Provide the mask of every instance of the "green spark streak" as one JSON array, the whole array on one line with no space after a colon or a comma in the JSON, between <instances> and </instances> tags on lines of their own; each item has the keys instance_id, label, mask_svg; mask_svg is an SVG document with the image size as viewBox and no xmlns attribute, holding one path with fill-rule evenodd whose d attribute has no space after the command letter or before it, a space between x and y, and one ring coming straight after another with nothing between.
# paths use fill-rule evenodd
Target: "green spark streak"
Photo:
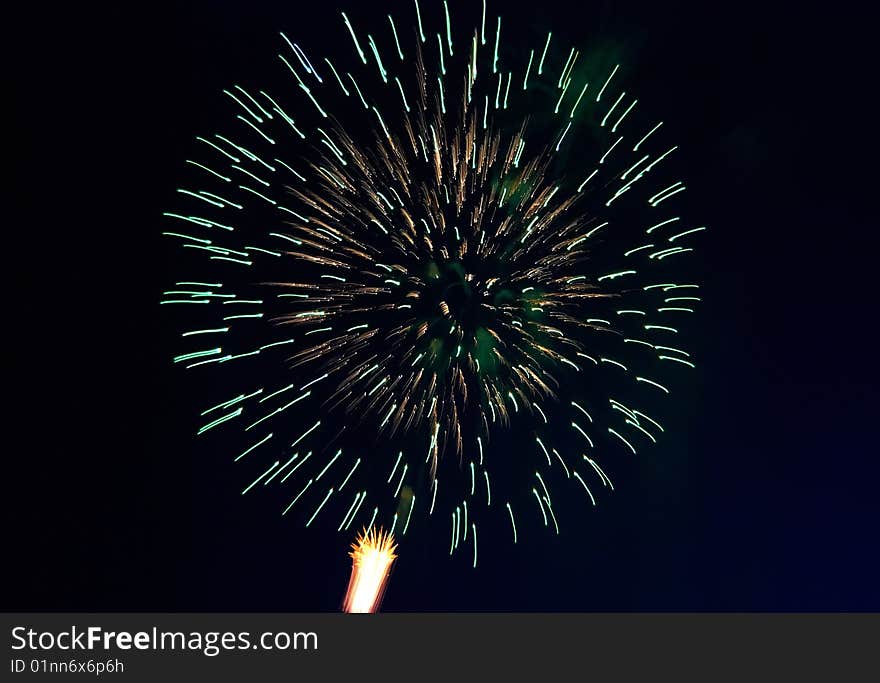
<instances>
[{"instance_id":1,"label":"green spark streak","mask_svg":"<svg viewBox=\"0 0 880 683\"><path fill-rule=\"evenodd\" d=\"M263 485L266 486L292 462L299 456L295 454L292 456L268 478L264 481Z\"/></svg>"},{"instance_id":2,"label":"green spark streak","mask_svg":"<svg viewBox=\"0 0 880 683\"><path fill-rule=\"evenodd\" d=\"M285 509L282 513L284 516L289 510L300 498L312 484L314 481L310 479L303 488L300 492L291 502Z\"/></svg>"},{"instance_id":3,"label":"green spark streak","mask_svg":"<svg viewBox=\"0 0 880 683\"><path fill-rule=\"evenodd\" d=\"M340 492L342 490L349 480L354 472L357 468L361 462L361 458L358 458L345 478L339 488Z\"/></svg>"},{"instance_id":4,"label":"green spark streak","mask_svg":"<svg viewBox=\"0 0 880 683\"><path fill-rule=\"evenodd\" d=\"M280 413L300 401L308 397L312 392L307 392L286 404L278 408L246 427L244 431L248 431L254 427L275 415Z\"/></svg>"},{"instance_id":5,"label":"green spark streak","mask_svg":"<svg viewBox=\"0 0 880 683\"><path fill-rule=\"evenodd\" d=\"M273 437L272 432L265 437L247 449L234 459L234 463L238 461L251 452L269 440Z\"/></svg>"},{"instance_id":6,"label":"green spark streak","mask_svg":"<svg viewBox=\"0 0 880 683\"><path fill-rule=\"evenodd\" d=\"M580 482L589 496L594 507L597 504L594 497L586 483L584 481L579 473L575 471L573 473L575 478L577 478Z\"/></svg>"},{"instance_id":7,"label":"green spark streak","mask_svg":"<svg viewBox=\"0 0 880 683\"><path fill-rule=\"evenodd\" d=\"M395 77L395 80L398 86L404 106L407 112L410 113L410 108L407 102L403 89L402 85L398 77Z\"/></svg>"},{"instance_id":8,"label":"green spark streak","mask_svg":"<svg viewBox=\"0 0 880 683\"><path fill-rule=\"evenodd\" d=\"M447 0L444 0L445 25L446 25L447 40L449 56L452 57L453 55L453 48L451 30L451 24L450 17Z\"/></svg>"},{"instance_id":9,"label":"green spark streak","mask_svg":"<svg viewBox=\"0 0 880 683\"><path fill-rule=\"evenodd\" d=\"M706 230L705 226L685 231L675 235L668 238L670 242L672 242L681 237Z\"/></svg>"},{"instance_id":10,"label":"green spark streak","mask_svg":"<svg viewBox=\"0 0 880 683\"><path fill-rule=\"evenodd\" d=\"M247 124L251 128L255 131L261 136L268 142L273 145L276 145L275 141L264 133L254 124L240 115L238 115L237 118Z\"/></svg>"},{"instance_id":11,"label":"green spark streak","mask_svg":"<svg viewBox=\"0 0 880 683\"><path fill-rule=\"evenodd\" d=\"M464 512L463 519L463 534L462 541L466 541L467 537L468 524L467 523L467 505L466 501L463 501L463 508Z\"/></svg>"},{"instance_id":12,"label":"green spark streak","mask_svg":"<svg viewBox=\"0 0 880 683\"><path fill-rule=\"evenodd\" d=\"M177 192L183 194L196 198L197 198L218 208L223 208L226 206L222 203L218 202L212 200L207 197L201 194L195 193L178 187Z\"/></svg>"},{"instance_id":13,"label":"green spark streak","mask_svg":"<svg viewBox=\"0 0 880 683\"><path fill-rule=\"evenodd\" d=\"M496 38L493 59L493 73L497 73L497 67L499 48L500 38L501 22L501 18L499 15L497 18L496 34Z\"/></svg>"},{"instance_id":14,"label":"green spark streak","mask_svg":"<svg viewBox=\"0 0 880 683\"><path fill-rule=\"evenodd\" d=\"M557 88L563 87L563 83L570 64L572 64L572 59L575 55L575 48L571 48L570 53L564 66L557 83Z\"/></svg>"},{"instance_id":15,"label":"green spark streak","mask_svg":"<svg viewBox=\"0 0 880 683\"><path fill-rule=\"evenodd\" d=\"M596 102L599 102L604 91L619 68L619 64L614 66L614 68L608 78L605 82L597 95Z\"/></svg>"},{"instance_id":16,"label":"green spark streak","mask_svg":"<svg viewBox=\"0 0 880 683\"><path fill-rule=\"evenodd\" d=\"M344 85L337 71L332 63L328 58L325 58L325 62L327 62L338 82L346 97L350 96L350 93Z\"/></svg>"},{"instance_id":17,"label":"green spark streak","mask_svg":"<svg viewBox=\"0 0 880 683\"><path fill-rule=\"evenodd\" d=\"M368 34L368 39L370 47L376 60L380 75L384 83L388 83L387 77L387 73L384 67L377 47L372 36Z\"/></svg>"},{"instance_id":18,"label":"green spark streak","mask_svg":"<svg viewBox=\"0 0 880 683\"><path fill-rule=\"evenodd\" d=\"M394 22L392 17L389 13L388 18L391 26L400 60L403 61L404 59L404 55L401 48L398 36Z\"/></svg>"},{"instance_id":19,"label":"green spark streak","mask_svg":"<svg viewBox=\"0 0 880 683\"><path fill-rule=\"evenodd\" d=\"M582 191L585 185L598 173L598 169L596 169L581 183L577 190L578 193Z\"/></svg>"},{"instance_id":20,"label":"green spark streak","mask_svg":"<svg viewBox=\"0 0 880 683\"><path fill-rule=\"evenodd\" d=\"M436 477L433 481L433 489L431 506L429 511L429 515L432 515L436 499L436 495L439 484L439 481Z\"/></svg>"},{"instance_id":21,"label":"green spark streak","mask_svg":"<svg viewBox=\"0 0 880 683\"><path fill-rule=\"evenodd\" d=\"M328 462L318 475L315 477L315 481L318 481L329 469L342 453L342 449L339 449L332 459Z\"/></svg>"},{"instance_id":22,"label":"green spark streak","mask_svg":"<svg viewBox=\"0 0 880 683\"><path fill-rule=\"evenodd\" d=\"M647 383L656 387L668 394L670 393L668 389L656 382L649 379L637 376L635 381Z\"/></svg>"},{"instance_id":23,"label":"green spark streak","mask_svg":"<svg viewBox=\"0 0 880 683\"><path fill-rule=\"evenodd\" d=\"M266 118L271 120L273 117L258 101L239 85L235 85L234 87L246 96L261 112ZM259 91L264 95L263 91ZM267 95L267 99L271 100Z\"/></svg>"},{"instance_id":24,"label":"green spark streak","mask_svg":"<svg viewBox=\"0 0 880 683\"><path fill-rule=\"evenodd\" d=\"M683 185L681 181L676 182L652 196L648 201L652 204L655 204L660 197L668 192L681 185Z\"/></svg>"},{"instance_id":25,"label":"green spark streak","mask_svg":"<svg viewBox=\"0 0 880 683\"><path fill-rule=\"evenodd\" d=\"M210 173L226 182L230 182L231 179L197 162L190 160L186 160L186 162Z\"/></svg>"},{"instance_id":26,"label":"green spark streak","mask_svg":"<svg viewBox=\"0 0 880 683\"><path fill-rule=\"evenodd\" d=\"M454 511L451 515L451 535L450 548L449 555L452 555L455 547L455 543L457 535L456 530L456 515Z\"/></svg>"},{"instance_id":27,"label":"green spark streak","mask_svg":"<svg viewBox=\"0 0 880 683\"><path fill-rule=\"evenodd\" d=\"M439 85L439 90L442 113L444 114L446 113L444 93L442 80L438 75L437 81Z\"/></svg>"},{"instance_id":28,"label":"green spark streak","mask_svg":"<svg viewBox=\"0 0 880 683\"><path fill-rule=\"evenodd\" d=\"M544 508L544 506L537 491L533 486L532 491L537 501L543 518L544 524L546 527L548 524L548 520Z\"/></svg>"},{"instance_id":29,"label":"green spark streak","mask_svg":"<svg viewBox=\"0 0 880 683\"><path fill-rule=\"evenodd\" d=\"M634 152L638 151L640 145L646 141L651 134L652 134L663 125L663 122L661 121L653 128L634 146L633 150Z\"/></svg>"},{"instance_id":30,"label":"green spark streak","mask_svg":"<svg viewBox=\"0 0 880 683\"><path fill-rule=\"evenodd\" d=\"M517 542L517 532L515 523L514 516L511 506L508 501L506 504L507 511L508 511L512 527L514 544L518 543Z\"/></svg>"},{"instance_id":31,"label":"green spark streak","mask_svg":"<svg viewBox=\"0 0 880 683\"><path fill-rule=\"evenodd\" d=\"M651 255L652 258L656 258L657 260L661 260L671 255L685 253L694 251L694 248L686 248L676 247L676 248L664 250Z\"/></svg>"},{"instance_id":32,"label":"green spark streak","mask_svg":"<svg viewBox=\"0 0 880 683\"><path fill-rule=\"evenodd\" d=\"M547 508L550 513L557 535L560 533L558 523L554 512L551 504L549 498L544 498L547 504Z\"/></svg>"},{"instance_id":33,"label":"green spark streak","mask_svg":"<svg viewBox=\"0 0 880 683\"><path fill-rule=\"evenodd\" d=\"M572 421L571 425L587 440L591 447L595 447L591 439L587 433L576 423Z\"/></svg>"},{"instance_id":34,"label":"green spark streak","mask_svg":"<svg viewBox=\"0 0 880 683\"><path fill-rule=\"evenodd\" d=\"M361 497L354 511L345 526L346 531L352 523L356 517L366 497L366 491L361 491L360 493ZM377 510L378 509L374 510L373 520L374 521ZM370 524L372 527L372 519Z\"/></svg>"},{"instance_id":35,"label":"green spark streak","mask_svg":"<svg viewBox=\"0 0 880 683\"><path fill-rule=\"evenodd\" d=\"M307 88L304 84L300 83L300 87L306 94L315 106L324 119L328 117L328 115L320 105L312 94L309 88Z\"/></svg>"},{"instance_id":36,"label":"green spark streak","mask_svg":"<svg viewBox=\"0 0 880 683\"><path fill-rule=\"evenodd\" d=\"M415 0L416 13L418 26L421 42L424 43L426 39L423 30L422 22L418 0Z\"/></svg>"},{"instance_id":37,"label":"green spark streak","mask_svg":"<svg viewBox=\"0 0 880 683\"><path fill-rule=\"evenodd\" d=\"M670 219L663 221L647 229L645 233L649 234L653 231L663 226L680 220L680 217L675 217Z\"/></svg>"},{"instance_id":38,"label":"green spark streak","mask_svg":"<svg viewBox=\"0 0 880 683\"><path fill-rule=\"evenodd\" d=\"M605 275L598 278L597 281L602 281L606 279L614 279L625 275L629 275L636 274L636 270L625 270L627 271L622 271Z\"/></svg>"},{"instance_id":39,"label":"green spark streak","mask_svg":"<svg viewBox=\"0 0 880 683\"><path fill-rule=\"evenodd\" d=\"M366 497L366 491L360 491L361 498L357 506L345 526L346 531L347 530L357 515ZM374 513L374 519L375 517L375 511Z\"/></svg>"},{"instance_id":40,"label":"green spark streak","mask_svg":"<svg viewBox=\"0 0 880 683\"><path fill-rule=\"evenodd\" d=\"M620 178L622 180L626 180L626 177L631 173L644 161L652 155L647 154L644 156L626 170Z\"/></svg>"},{"instance_id":41,"label":"green spark streak","mask_svg":"<svg viewBox=\"0 0 880 683\"><path fill-rule=\"evenodd\" d=\"M181 337L186 337L196 335L214 333L220 333L229 331L230 328L226 327L219 328L196 330L182 333Z\"/></svg>"},{"instance_id":42,"label":"green spark streak","mask_svg":"<svg viewBox=\"0 0 880 683\"><path fill-rule=\"evenodd\" d=\"M334 491L334 490L331 486L327 494L308 521L305 526L308 527L312 523Z\"/></svg>"},{"instance_id":43,"label":"green spark streak","mask_svg":"<svg viewBox=\"0 0 880 683\"><path fill-rule=\"evenodd\" d=\"M341 13L344 20L344 22L350 33L354 42L355 46L362 61L366 66L367 62L366 57L361 48L356 36L353 28L344 12Z\"/></svg>"},{"instance_id":44,"label":"green spark streak","mask_svg":"<svg viewBox=\"0 0 880 683\"><path fill-rule=\"evenodd\" d=\"M347 520L351 514L360 498L360 493L358 492L355 496L353 500L351 505L343 518L337 530L337 531L341 531Z\"/></svg>"},{"instance_id":45,"label":"green spark streak","mask_svg":"<svg viewBox=\"0 0 880 683\"><path fill-rule=\"evenodd\" d=\"M468 95L468 101L469 103L471 98L470 94L472 86L476 80L478 72L477 61L477 39L475 34L472 40L471 62L469 66Z\"/></svg>"},{"instance_id":46,"label":"green spark streak","mask_svg":"<svg viewBox=\"0 0 880 683\"><path fill-rule=\"evenodd\" d=\"M312 451L309 451L299 463L289 472L282 478L281 483L283 483L299 469L303 465L308 461L312 454ZM314 480L310 480L310 484L311 482Z\"/></svg>"},{"instance_id":47,"label":"green spark streak","mask_svg":"<svg viewBox=\"0 0 880 683\"><path fill-rule=\"evenodd\" d=\"M565 83L565 84L555 106L554 113L557 114L559 113L559 108L566 93L570 84L570 80Z\"/></svg>"},{"instance_id":48,"label":"green spark streak","mask_svg":"<svg viewBox=\"0 0 880 683\"><path fill-rule=\"evenodd\" d=\"M408 468L408 464L404 464L400 479L394 494L393 497L396 498L399 494L401 488Z\"/></svg>"},{"instance_id":49,"label":"green spark streak","mask_svg":"<svg viewBox=\"0 0 880 683\"><path fill-rule=\"evenodd\" d=\"M536 440L538 444L539 444L547 459L548 465L551 465L551 461L547 449L540 438L536 436Z\"/></svg>"},{"instance_id":50,"label":"green spark streak","mask_svg":"<svg viewBox=\"0 0 880 683\"><path fill-rule=\"evenodd\" d=\"M204 143L210 146L231 160L237 163L240 162L240 159L230 154L212 142L208 140L201 137L197 137L196 140Z\"/></svg>"},{"instance_id":51,"label":"green spark streak","mask_svg":"<svg viewBox=\"0 0 880 683\"><path fill-rule=\"evenodd\" d=\"M584 85L580 93L571 110L569 118L574 118L574 114L584 95L588 87L589 83L587 81ZM568 83L566 83L566 90L568 86ZM561 103L561 96L560 101Z\"/></svg>"},{"instance_id":52,"label":"green spark streak","mask_svg":"<svg viewBox=\"0 0 880 683\"><path fill-rule=\"evenodd\" d=\"M247 186L239 185L238 187L243 190L247 191L259 197L271 205L275 207L278 203L257 191Z\"/></svg>"},{"instance_id":53,"label":"green spark streak","mask_svg":"<svg viewBox=\"0 0 880 683\"><path fill-rule=\"evenodd\" d=\"M369 524L366 529L366 533L368 533L372 527L375 521L378 511L378 506L376 506L375 508L374 506L374 511Z\"/></svg>"},{"instance_id":54,"label":"green spark streak","mask_svg":"<svg viewBox=\"0 0 880 683\"><path fill-rule=\"evenodd\" d=\"M606 123L608 118L625 95L625 91L620 94L620 95L614 103L609 109L605 116L603 118L600 124L601 127L604 127Z\"/></svg>"},{"instance_id":55,"label":"green spark streak","mask_svg":"<svg viewBox=\"0 0 880 683\"><path fill-rule=\"evenodd\" d=\"M260 313L253 314L241 314L223 317L223 320L246 319L262 318L264 314Z\"/></svg>"},{"instance_id":56,"label":"green spark streak","mask_svg":"<svg viewBox=\"0 0 880 683\"><path fill-rule=\"evenodd\" d=\"M372 108L378 119L388 140L391 141L391 138L383 119L380 113L374 105Z\"/></svg>"},{"instance_id":57,"label":"green spark streak","mask_svg":"<svg viewBox=\"0 0 880 683\"><path fill-rule=\"evenodd\" d=\"M389 410L389 411L386 416L382 422L380 426L380 429L384 427L397 407L397 403L394 403Z\"/></svg>"},{"instance_id":58,"label":"green spark streak","mask_svg":"<svg viewBox=\"0 0 880 683\"><path fill-rule=\"evenodd\" d=\"M633 254L646 249L652 248L656 245L652 244L647 244L627 251L624 254L625 257L629 257Z\"/></svg>"},{"instance_id":59,"label":"green spark streak","mask_svg":"<svg viewBox=\"0 0 880 683\"><path fill-rule=\"evenodd\" d=\"M623 137L621 136L614 142L600 159L599 163L602 164L606 161L605 160L614 148L622 141Z\"/></svg>"},{"instance_id":60,"label":"green spark streak","mask_svg":"<svg viewBox=\"0 0 880 683\"><path fill-rule=\"evenodd\" d=\"M173 362L177 363L201 357L216 355L222 352L222 348L218 347L213 349L190 353L174 357Z\"/></svg>"},{"instance_id":61,"label":"green spark streak","mask_svg":"<svg viewBox=\"0 0 880 683\"><path fill-rule=\"evenodd\" d=\"M477 540L475 523L472 523L473 543L474 554L473 557L473 568L476 568L477 564Z\"/></svg>"},{"instance_id":62,"label":"green spark streak","mask_svg":"<svg viewBox=\"0 0 880 683\"><path fill-rule=\"evenodd\" d=\"M197 433L199 435L222 423L239 416L244 409L240 406L236 411L216 419L200 428Z\"/></svg>"},{"instance_id":63,"label":"green spark streak","mask_svg":"<svg viewBox=\"0 0 880 683\"><path fill-rule=\"evenodd\" d=\"M644 433L652 442L656 443L656 439L646 430L642 426L637 423L630 420L626 420L626 423L636 428L640 431Z\"/></svg>"},{"instance_id":64,"label":"green spark streak","mask_svg":"<svg viewBox=\"0 0 880 683\"><path fill-rule=\"evenodd\" d=\"M485 32L486 16L486 0L483 0L483 4L481 26L481 42L484 46L486 43L486 36Z\"/></svg>"},{"instance_id":65,"label":"green spark streak","mask_svg":"<svg viewBox=\"0 0 880 683\"><path fill-rule=\"evenodd\" d=\"M402 535L405 535L409 524L413 508L414 508L416 497L413 495L408 511L406 520Z\"/></svg>"},{"instance_id":66,"label":"green spark streak","mask_svg":"<svg viewBox=\"0 0 880 683\"><path fill-rule=\"evenodd\" d=\"M263 389L261 389L246 395L242 394L232 399L225 401L210 408L202 412L201 415L203 416L210 412L220 409L228 407L236 403L249 399L262 393Z\"/></svg>"},{"instance_id":67,"label":"green spark streak","mask_svg":"<svg viewBox=\"0 0 880 683\"><path fill-rule=\"evenodd\" d=\"M570 404L574 406L579 410L588 418L592 424L593 420L589 413L581 406L577 403L573 401Z\"/></svg>"},{"instance_id":68,"label":"green spark streak","mask_svg":"<svg viewBox=\"0 0 880 683\"><path fill-rule=\"evenodd\" d=\"M288 386L271 393L264 397L259 400L259 404L269 400L274 397L292 388L295 385L291 384Z\"/></svg>"},{"instance_id":69,"label":"green spark streak","mask_svg":"<svg viewBox=\"0 0 880 683\"><path fill-rule=\"evenodd\" d=\"M626 116L634 107L638 101L636 98L624 112L617 121L614 125L611 130L612 133L616 133L618 127L623 120Z\"/></svg>"},{"instance_id":70,"label":"green spark streak","mask_svg":"<svg viewBox=\"0 0 880 683\"><path fill-rule=\"evenodd\" d=\"M309 434L316 429L321 423L319 420L318 422L301 435L297 440L292 443L290 447L294 447L300 442Z\"/></svg>"},{"instance_id":71,"label":"green spark streak","mask_svg":"<svg viewBox=\"0 0 880 683\"><path fill-rule=\"evenodd\" d=\"M626 444L633 453L636 454L636 451L632 445L621 435L612 428L608 427L608 431L616 436L625 444Z\"/></svg>"},{"instance_id":72,"label":"green spark streak","mask_svg":"<svg viewBox=\"0 0 880 683\"><path fill-rule=\"evenodd\" d=\"M658 358L662 360L669 360L677 362L688 366L695 369L695 365L689 361L675 357L662 355L659 355Z\"/></svg>"},{"instance_id":73,"label":"green spark streak","mask_svg":"<svg viewBox=\"0 0 880 683\"><path fill-rule=\"evenodd\" d=\"M569 130L571 126L571 120L569 122L562 134L554 150L558 152L566 135Z\"/></svg>"},{"instance_id":74,"label":"green spark streak","mask_svg":"<svg viewBox=\"0 0 880 683\"><path fill-rule=\"evenodd\" d=\"M544 481L539 472L535 472L537 478L541 484L544 491L546 499L548 503L549 508L550 497L549 492Z\"/></svg>"},{"instance_id":75,"label":"green spark streak","mask_svg":"<svg viewBox=\"0 0 880 683\"><path fill-rule=\"evenodd\" d=\"M276 468L279 464L279 461L276 460L267 470L256 479L247 487L241 492L241 496L245 494L252 488L270 472Z\"/></svg>"},{"instance_id":76,"label":"green spark streak","mask_svg":"<svg viewBox=\"0 0 880 683\"><path fill-rule=\"evenodd\" d=\"M394 475L402 457L402 450L398 456L393 468L386 482L388 484L389 484Z\"/></svg>"},{"instance_id":77,"label":"green spark streak","mask_svg":"<svg viewBox=\"0 0 880 683\"><path fill-rule=\"evenodd\" d=\"M530 53L530 57L525 74L523 84L523 91L527 90L528 83L528 79L533 60L534 56L534 49L532 49Z\"/></svg>"},{"instance_id":78,"label":"green spark streak","mask_svg":"<svg viewBox=\"0 0 880 683\"><path fill-rule=\"evenodd\" d=\"M548 34L542 54L539 64L538 72L539 76L543 74L543 67L547 52L552 36L552 32L548 32Z\"/></svg>"}]
</instances>

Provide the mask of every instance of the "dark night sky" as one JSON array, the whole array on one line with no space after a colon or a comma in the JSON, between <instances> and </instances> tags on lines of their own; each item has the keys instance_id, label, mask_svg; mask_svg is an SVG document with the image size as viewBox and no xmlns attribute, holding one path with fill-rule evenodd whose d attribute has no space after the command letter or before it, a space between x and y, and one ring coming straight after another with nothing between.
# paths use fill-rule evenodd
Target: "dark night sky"
<instances>
[{"instance_id":1,"label":"dark night sky","mask_svg":"<svg viewBox=\"0 0 880 683\"><path fill-rule=\"evenodd\" d=\"M386 610L621 610L880 610L877 484L880 468L875 441L875 281L876 189L875 118L869 107L870 19L839 3L819 9L772 7L772 3L588 3L548 0L519 8L506 3L502 12L542 37L548 26L588 48L597 38L618 46L658 112L676 126L698 212L713 229L702 249L707 303L698 320L696 385L679 403L676 434L631 465L615 495L557 537L543 534L515 548L487 541L478 570L446 556L442 544L408 539L385 601ZM225 459L192 439L192 427L205 399L197 383L169 364L173 333L156 301L172 270L159 231L193 136L217 125L220 90L273 63L280 29L316 44L344 36L334 4L252 1L52 8L41 3L9 23L6 66L13 71L13 125L4 132L13 149L12 214L6 213L7 329L7 497L13 507L5 540L4 610L337 610L348 577L347 539L310 530L277 515L276 500L240 497L241 479Z\"/></svg>"}]
</instances>

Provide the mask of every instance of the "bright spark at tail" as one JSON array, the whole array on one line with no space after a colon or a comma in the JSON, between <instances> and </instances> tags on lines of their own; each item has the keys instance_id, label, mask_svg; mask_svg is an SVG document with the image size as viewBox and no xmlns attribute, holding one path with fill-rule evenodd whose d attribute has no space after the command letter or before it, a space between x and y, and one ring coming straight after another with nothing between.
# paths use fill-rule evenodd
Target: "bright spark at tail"
<instances>
[{"instance_id":1,"label":"bright spark at tail","mask_svg":"<svg viewBox=\"0 0 880 683\"><path fill-rule=\"evenodd\" d=\"M373 526L369 531L361 533L352 545L352 571L343 604L343 611L350 613L373 613L378 611L385 591L392 565L397 556L395 554L396 547L393 535Z\"/></svg>"}]
</instances>

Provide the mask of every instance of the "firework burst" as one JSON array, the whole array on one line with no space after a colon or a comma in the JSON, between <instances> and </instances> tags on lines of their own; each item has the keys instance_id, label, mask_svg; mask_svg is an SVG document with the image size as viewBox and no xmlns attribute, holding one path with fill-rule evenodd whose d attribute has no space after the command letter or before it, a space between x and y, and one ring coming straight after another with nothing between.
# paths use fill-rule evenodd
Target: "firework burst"
<instances>
[{"instance_id":1,"label":"firework burst","mask_svg":"<svg viewBox=\"0 0 880 683\"><path fill-rule=\"evenodd\" d=\"M556 49L551 32L523 58L505 58L501 17L489 18L485 4L472 32L457 31L447 2L436 12L440 31L429 30L428 14L415 2L410 31L389 14L377 35L360 33L344 12L341 23L351 45L350 55L313 58L283 34L280 61L288 82L273 93L237 85L224 91L235 111L235 126L228 133L198 138L194 185L178 190L189 207L165 214L176 226L164 233L181 243L191 275L175 283L161 301L182 310L186 351L173 360L191 368L253 379L228 399L206 410L199 434L235 424L246 440L235 458L253 473L244 492L271 485L285 489L284 515L296 506L309 526L323 513L340 532L358 521L370 530L381 514L400 535L406 533L415 509L450 523L450 554L467 541L477 563L477 520L486 508L497 511L517 541L517 510L559 530L550 490L552 481L575 487L595 506L595 489L613 487L596 454L617 447L628 453L657 440L663 429L643 406L671 392L662 376L694 365L679 341L682 321L699 302L698 286L677 276L679 265L705 227L686 222L674 208L686 186L666 175L677 147L663 140L662 122L646 119L623 85L619 65L584 60L577 48ZM491 447L506 433L513 436L517 453Z\"/></svg>"}]
</instances>

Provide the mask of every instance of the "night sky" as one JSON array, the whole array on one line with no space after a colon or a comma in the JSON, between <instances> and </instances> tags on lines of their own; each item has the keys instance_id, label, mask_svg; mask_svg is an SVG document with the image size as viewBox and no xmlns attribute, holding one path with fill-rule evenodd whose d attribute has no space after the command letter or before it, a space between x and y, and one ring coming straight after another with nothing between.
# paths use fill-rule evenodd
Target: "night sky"
<instances>
[{"instance_id":1,"label":"night sky","mask_svg":"<svg viewBox=\"0 0 880 683\"><path fill-rule=\"evenodd\" d=\"M383 606L387 611L743 611L880 610L876 356L876 127L870 101L871 20L839 2L821 9L760 3L545 2L494 6L536 44L550 29L588 54L592 45L618 52L638 82L638 96L674 128L694 215L712 227L700 247L705 302L693 325L694 383L677 394L668 437L616 468L616 492L592 510L568 494L560 503L565 521L559 537L539 529L514 548L506 538L481 542L479 567L447 556L443 537L407 537ZM7 526L2 608L20 610L181 610L322 611L338 609L350 570L348 539L280 516L275 498L239 496L243 482L219 440L197 442L192 435L201 409L226 395L171 365L176 336L158 297L177 272L160 233L194 135L221 128L230 115L220 90L275 66L281 30L321 52L326 41L347 41L336 4L252 1L56 6L40 4L9 18L6 64L11 73L13 122L5 131L5 145L12 145L11 212L6 211L5 381Z\"/></svg>"}]
</instances>

